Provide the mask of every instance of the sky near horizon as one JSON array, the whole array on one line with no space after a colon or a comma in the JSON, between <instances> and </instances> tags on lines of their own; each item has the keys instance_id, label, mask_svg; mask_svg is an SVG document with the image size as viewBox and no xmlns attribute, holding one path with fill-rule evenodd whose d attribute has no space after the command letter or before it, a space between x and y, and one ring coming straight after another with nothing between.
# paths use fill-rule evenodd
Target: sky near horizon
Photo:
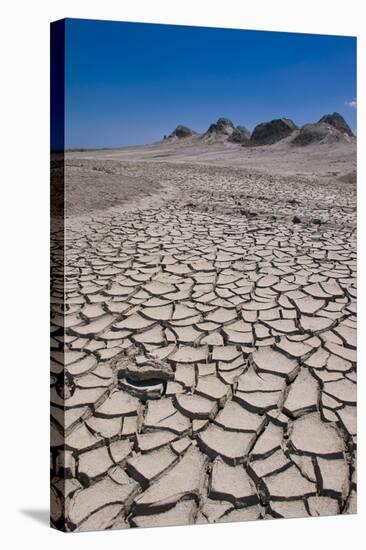
<instances>
[{"instance_id":1,"label":"sky near horizon","mask_svg":"<svg viewBox=\"0 0 366 550\"><path fill-rule=\"evenodd\" d=\"M115 147L151 143L172 132L179 123L203 133L219 117L229 117L235 125L242 125L251 130L260 122L283 117L291 118L298 125L317 121L322 115L336 111L343 115L353 130L356 131L356 39L352 37L238 30L152 24L66 19L65 118L65 148Z\"/></svg>"}]
</instances>

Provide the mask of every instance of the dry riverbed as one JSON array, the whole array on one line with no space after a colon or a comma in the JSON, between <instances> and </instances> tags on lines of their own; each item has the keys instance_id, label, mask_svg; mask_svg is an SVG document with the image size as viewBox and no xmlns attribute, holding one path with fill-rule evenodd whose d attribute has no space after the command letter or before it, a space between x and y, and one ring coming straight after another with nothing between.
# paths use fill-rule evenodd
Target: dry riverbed
<instances>
[{"instance_id":1,"label":"dry riverbed","mask_svg":"<svg viewBox=\"0 0 366 550\"><path fill-rule=\"evenodd\" d=\"M119 152L73 153L66 158L65 277L63 281L63 233L55 231L51 248L54 255L52 305L53 523L62 524L64 501L66 530L85 530L353 513L356 505L356 190L351 178L340 180L354 171L355 152L344 152L342 170L327 158L328 168L317 172L310 158L303 159L300 174L295 161L283 172L242 161L242 150L231 148L230 156L240 159L225 166L227 151L210 163L199 154L196 161L177 154L157 161L127 149Z\"/></svg>"}]
</instances>

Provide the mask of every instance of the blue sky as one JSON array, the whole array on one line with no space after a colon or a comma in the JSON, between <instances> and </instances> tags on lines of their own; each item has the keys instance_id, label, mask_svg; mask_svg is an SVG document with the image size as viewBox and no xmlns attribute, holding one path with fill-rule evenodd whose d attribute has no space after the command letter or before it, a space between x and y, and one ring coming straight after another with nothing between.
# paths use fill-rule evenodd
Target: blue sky
<instances>
[{"instance_id":1,"label":"blue sky","mask_svg":"<svg viewBox=\"0 0 366 550\"><path fill-rule=\"evenodd\" d=\"M222 116L230 118L237 125L244 125L251 130L260 122L285 116L292 119L299 125L316 121L324 114L338 110L356 131L356 108L350 105L356 97L356 38L349 37L222 29L67 19L66 28L66 147L114 147L155 142L170 132L180 123L200 132L206 130L210 123Z\"/></svg>"}]
</instances>

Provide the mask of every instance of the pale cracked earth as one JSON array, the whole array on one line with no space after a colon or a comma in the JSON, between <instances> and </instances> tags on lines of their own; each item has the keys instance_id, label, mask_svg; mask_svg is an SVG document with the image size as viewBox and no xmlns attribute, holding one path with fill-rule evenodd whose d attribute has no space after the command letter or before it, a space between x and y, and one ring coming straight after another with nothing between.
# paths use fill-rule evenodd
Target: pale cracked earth
<instances>
[{"instance_id":1,"label":"pale cracked earth","mask_svg":"<svg viewBox=\"0 0 366 550\"><path fill-rule=\"evenodd\" d=\"M356 509L355 453L356 449L356 426L355 185L252 174L239 169L157 163L120 162L118 172L138 179L143 171L161 186L160 195L130 204L66 219L65 307L63 303L62 231L53 234L52 347L52 524L68 531L77 531L354 513ZM97 162L82 160L81 168ZM302 223L292 223L293 215L298 215ZM310 223L313 217L324 223Z\"/></svg>"}]
</instances>

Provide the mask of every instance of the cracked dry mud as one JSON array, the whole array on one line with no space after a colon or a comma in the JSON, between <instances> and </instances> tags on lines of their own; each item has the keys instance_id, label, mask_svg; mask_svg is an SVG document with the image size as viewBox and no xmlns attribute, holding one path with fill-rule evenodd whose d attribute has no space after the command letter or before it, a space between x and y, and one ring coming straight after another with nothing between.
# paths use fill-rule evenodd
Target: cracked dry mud
<instances>
[{"instance_id":1,"label":"cracked dry mud","mask_svg":"<svg viewBox=\"0 0 366 550\"><path fill-rule=\"evenodd\" d=\"M63 231L53 233L51 414L52 418L52 523L68 531L73 531L314 516L356 512L356 394L355 187L330 181L319 184L299 178L249 174L239 169L146 162L120 162L120 172L136 178L144 172L164 190L159 197L67 218L65 229L65 270L62 264ZM311 223L311 218L321 218L321 225ZM291 222L296 213L302 223Z\"/></svg>"}]
</instances>

